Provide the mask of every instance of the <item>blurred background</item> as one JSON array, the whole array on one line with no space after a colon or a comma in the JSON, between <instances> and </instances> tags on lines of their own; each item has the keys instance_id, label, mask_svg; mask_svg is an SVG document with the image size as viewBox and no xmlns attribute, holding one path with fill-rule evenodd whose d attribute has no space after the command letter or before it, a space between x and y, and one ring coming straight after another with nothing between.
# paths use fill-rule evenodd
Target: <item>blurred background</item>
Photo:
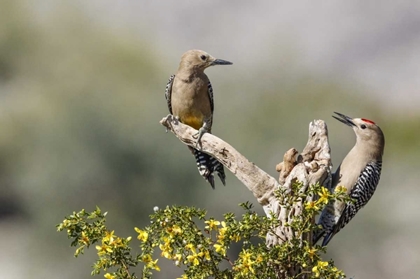
<instances>
[{"instance_id":1,"label":"blurred background","mask_svg":"<svg viewBox=\"0 0 420 279\"><path fill-rule=\"evenodd\" d=\"M301 151L306 144L309 121L321 118L328 123L334 165L337 166L356 141L352 130L331 118L333 111L375 120L387 135L382 179L374 198L330 244L325 260L332 259L351 278L414 278L420 261L420 212L418 176L420 148L420 2L416 1L308 1L268 1L256 3L240 1L130 1L90 0L46 1L2 0L0 5L0 192L0 262L1 278L90 278L91 266L97 255L94 247L78 259L73 258L74 251L64 233L57 233L55 226L75 210L94 210L96 205L108 213L108 225L120 236L136 236L133 228L145 226L154 206L179 205L195 206L208 209L209 215L220 219L225 212L242 213L237 204L247 201L256 202L251 194L232 174L228 173L226 188L219 181L215 191L199 176L194 159L185 146L159 124L159 120L168 114L164 93L167 78L176 71L182 53L191 48L203 49L218 58L232 61L234 66L209 68L206 72L212 81L215 97L214 133L231 144L260 167L276 177L275 167L287 149L294 147ZM174 278L183 272L161 258L162 271L155 278Z\"/></svg>"}]
</instances>

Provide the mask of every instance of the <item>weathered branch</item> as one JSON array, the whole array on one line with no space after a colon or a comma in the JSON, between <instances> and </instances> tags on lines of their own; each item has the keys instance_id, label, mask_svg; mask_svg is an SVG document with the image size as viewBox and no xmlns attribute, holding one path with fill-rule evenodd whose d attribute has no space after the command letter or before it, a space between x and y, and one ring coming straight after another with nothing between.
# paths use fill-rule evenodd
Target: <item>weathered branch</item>
<instances>
[{"instance_id":1,"label":"weathered branch","mask_svg":"<svg viewBox=\"0 0 420 279\"><path fill-rule=\"evenodd\" d=\"M307 144L303 151L298 157L296 162L287 161L291 158L290 153L296 153L292 149L286 152L283 163L278 164L276 168L280 173L280 179L281 186L287 191L291 192L292 188L292 183L297 180L303 185L299 192L303 193L307 191L308 186L318 183L329 188L331 181L331 172L332 166L331 161L327 127L324 121L320 120L315 120L309 124L309 136ZM267 244L272 245L293 239L293 233L290 227L283 225L291 222L294 216L300 215L302 210L303 204L302 200L295 204L293 208L289 209L282 205L278 199L274 199L270 204L269 212L273 211L280 221L280 226L276 229L276 234L281 236L280 238L273 236L267 237ZM288 174L284 173L284 167L293 163L293 167ZM304 239L311 240L311 235L303 236ZM314 197L309 198L313 199Z\"/></svg>"},{"instance_id":2,"label":"weathered branch","mask_svg":"<svg viewBox=\"0 0 420 279\"><path fill-rule=\"evenodd\" d=\"M310 185L318 183L329 188L331 183L331 162L327 126L323 120L315 120L309 124L309 136L307 144L299 156L297 149L292 148L286 152L281 163L276 166L276 170L280 172L279 182L247 159L230 145L214 135L206 133L201 140L202 151L216 158L240 180L254 195L262 206L267 216L275 216L279 221L280 225L274 229L274 233L267 235L266 242L268 246L279 244L298 237L289 225L298 216L302 214L304 202L313 200L313 196L308 197L306 201L301 199L294 203L292 207L284 205L275 195L275 190L281 189L292 195L292 185L296 180L303 184L298 193L305 193ZM170 130L184 143L195 148L196 141L192 136L198 132L189 126L182 124L173 115L169 115L159 122ZM286 278L285 274L293 275L302 274L302 267L294 266L284 270L279 270L279 278ZM311 242L312 237L311 232L300 236L300 242L304 240ZM300 278L306 278L303 274Z\"/></svg>"},{"instance_id":3,"label":"weathered branch","mask_svg":"<svg viewBox=\"0 0 420 279\"><path fill-rule=\"evenodd\" d=\"M273 197L273 191L280 186L276 179L272 177L258 167L233 148L232 146L212 134L205 133L201 141L202 151L213 156L217 159L239 179L254 195L262 206L267 206ZM161 124L171 131L184 143L195 148L196 141L192 136L198 132L189 126L183 124L178 121L171 115L169 115L160 121Z\"/></svg>"}]
</instances>

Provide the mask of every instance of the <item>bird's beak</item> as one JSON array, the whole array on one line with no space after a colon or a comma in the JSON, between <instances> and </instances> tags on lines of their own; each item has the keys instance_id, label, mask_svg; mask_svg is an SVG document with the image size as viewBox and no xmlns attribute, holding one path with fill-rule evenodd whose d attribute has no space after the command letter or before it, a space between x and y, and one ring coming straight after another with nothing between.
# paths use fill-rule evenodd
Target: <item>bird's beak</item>
<instances>
[{"instance_id":1,"label":"bird's beak","mask_svg":"<svg viewBox=\"0 0 420 279\"><path fill-rule=\"evenodd\" d=\"M216 65L230 65L234 64L232 62L220 59L215 59L211 64L211 66Z\"/></svg>"},{"instance_id":2,"label":"bird's beak","mask_svg":"<svg viewBox=\"0 0 420 279\"><path fill-rule=\"evenodd\" d=\"M354 122L353 123L352 118L340 113L337 112L333 112L339 116L340 117L337 117L333 115L332 117L345 124L351 127L356 126Z\"/></svg>"}]
</instances>

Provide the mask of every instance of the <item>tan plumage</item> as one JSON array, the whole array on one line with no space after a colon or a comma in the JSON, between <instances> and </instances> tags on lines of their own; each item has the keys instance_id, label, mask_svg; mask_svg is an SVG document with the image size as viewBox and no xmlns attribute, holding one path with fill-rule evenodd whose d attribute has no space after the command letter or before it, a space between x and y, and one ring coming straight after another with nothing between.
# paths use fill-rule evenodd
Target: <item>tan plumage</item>
<instances>
[{"instance_id":1,"label":"tan plumage","mask_svg":"<svg viewBox=\"0 0 420 279\"><path fill-rule=\"evenodd\" d=\"M231 62L215 58L202 50L189 50L183 54L176 74L170 78L167 86L165 95L170 113L179 118L181 122L190 126L198 130L196 147L200 146L200 141L203 134L207 132L211 132L213 117L214 107L212 86L204 70L209 67L215 65L228 65L232 64ZM190 148L196 158L198 168L200 173L211 185L214 188L213 172L217 172L224 185L225 183L225 176L223 166L215 159L197 149Z\"/></svg>"}]
</instances>

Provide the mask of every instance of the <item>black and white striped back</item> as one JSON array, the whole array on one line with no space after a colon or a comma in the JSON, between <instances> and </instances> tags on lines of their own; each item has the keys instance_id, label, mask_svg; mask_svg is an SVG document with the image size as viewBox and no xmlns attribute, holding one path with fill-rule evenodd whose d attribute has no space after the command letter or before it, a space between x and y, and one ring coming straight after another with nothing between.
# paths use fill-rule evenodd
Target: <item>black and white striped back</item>
<instances>
[{"instance_id":1,"label":"black and white striped back","mask_svg":"<svg viewBox=\"0 0 420 279\"><path fill-rule=\"evenodd\" d=\"M373 195L379 182L382 166L382 161L369 163L363 170L359 176L355 185L349 196L354 199L354 203L352 202L347 203L337 223L333 226L332 230L327 231L322 244L324 246L328 244L332 237L348 224L350 221L363 206L365 206L370 199Z\"/></svg>"},{"instance_id":2,"label":"black and white striped back","mask_svg":"<svg viewBox=\"0 0 420 279\"><path fill-rule=\"evenodd\" d=\"M363 206L365 206L370 199L373 195L379 182L382 166L382 162L382 161L369 163L361 173L358 178L356 184L353 189L350 193L350 197L356 201L353 203L347 203L345 208L339 220L335 229L335 234L346 225L356 214Z\"/></svg>"}]
</instances>

